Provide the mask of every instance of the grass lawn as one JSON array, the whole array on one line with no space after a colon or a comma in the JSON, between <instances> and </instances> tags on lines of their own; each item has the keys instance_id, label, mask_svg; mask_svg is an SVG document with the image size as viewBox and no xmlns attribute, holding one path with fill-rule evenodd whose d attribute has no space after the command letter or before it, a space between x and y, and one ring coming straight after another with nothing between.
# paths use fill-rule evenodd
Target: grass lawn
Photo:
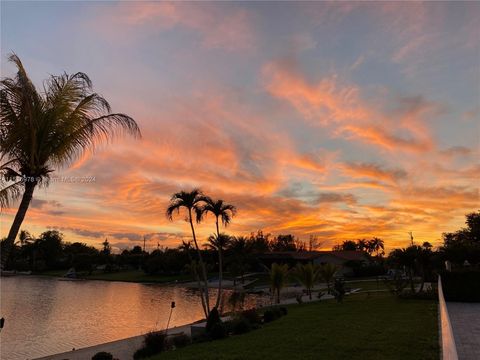
<instances>
[{"instance_id":1,"label":"grass lawn","mask_svg":"<svg viewBox=\"0 0 480 360\"><path fill-rule=\"evenodd\" d=\"M170 275L149 275L140 270L130 270L128 271L124 271L112 272L106 273L102 271L96 271L90 275L80 275L80 277L91 280L121 281L130 282L136 282L161 283L177 281L191 281L192 277L188 274ZM61 270L57 271L50 271L42 272L41 275L54 276L63 276L66 272L66 270Z\"/></svg>"},{"instance_id":2,"label":"grass lawn","mask_svg":"<svg viewBox=\"0 0 480 360\"><path fill-rule=\"evenodd\" d=\"M289 306L289 314L277 320L247 334L234 336L227 339L191 345L179 350L160 354L149 360L178 359L331 359L424 359L439 359L437 307L436 302L424 300L400 300L389 294L378 293L373 295L360 294L347 297L342 305L331 301L326 301L315 303Z\"/></svg>"},{"instance_id":3,"label":"grass lawn","mask_svg":"<svg viewBox=\"0 0 480 360\"><path fill-rule=\"evenodd\" d=\"M123 271L107 273L101 272L97 273L93 273L92 275L85 276L86 279L97 280L117 281L136 282L156 282L160 283L178 281L191 281L192 276L188 274L170 275L151 275L145 274L143 271L134 270L130 271Z\"/></svg>"}]
</instances>

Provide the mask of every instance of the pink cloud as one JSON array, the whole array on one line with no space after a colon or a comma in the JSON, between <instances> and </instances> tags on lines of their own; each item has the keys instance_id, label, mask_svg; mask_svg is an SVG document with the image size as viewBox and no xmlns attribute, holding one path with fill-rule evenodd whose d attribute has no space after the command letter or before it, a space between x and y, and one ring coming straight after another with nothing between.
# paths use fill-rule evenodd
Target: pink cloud
<instances>
[{"instance_id":1,"label":"pink cloud","mask_svg":"<svg viewBox=\"0 0 480 360\"><path fill-rule=\"evenodd\" d=\"M154 2L142 1L140 2L121 2L114 8L108 7L102 16L111 26L119 27L127 25L134 29L143 27L163 31L181 27L189 30L194 34L199 36L203 45L208 48L220 48L228 50L247 50L256 47L256 39L254 33L253 14L247 10L236 6L224 6L217 4L206 4L183 2ZM109 31L112 36L119 35Z\"/></svg>"}]
</instances>

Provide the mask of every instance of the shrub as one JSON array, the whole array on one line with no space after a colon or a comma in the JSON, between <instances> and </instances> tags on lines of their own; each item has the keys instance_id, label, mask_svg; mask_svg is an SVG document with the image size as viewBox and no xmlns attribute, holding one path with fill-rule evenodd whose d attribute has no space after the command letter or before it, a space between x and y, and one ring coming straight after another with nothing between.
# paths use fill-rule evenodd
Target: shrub
<instances>
[{"instance_id":1,"label":"shrub","mask_svg":"<svg viewBox=\"0 0 480 360\"><path fill-rule=\"evenodd\" d=\"M283 315L287 315L288 313L288 309L285 307L280 307L279 309L282 314Z\"/></svg>"},{"instance_id":2,"label":"shrub","mask_svg":"<svg viewBox=\"0 0 480 360\"><path fill-rule=\"evenodd\" d=\"M134 358L135 360L149 357L165 350L166 338L165 334L162 332L150 332L145 335L144 342L144 346L136 351L134 354Z\"/></svg>"},{"instance_id":3,"label":"shrub","mask_svg":"<svg viewBox=\"0 0 480 360\"><path fill-rule=\"evenodd\" d=\"M266 310L263 315L263 317L264 323L268 323L274 321L277 317L276 313L272 310Z\"/></svg>"},{"instance_id":4,"label":"shrub","mask_svg":"<svg viewBox=\"0 0 480 360\"><path fill-rule=\"evenodd\" d=\"M460 270L449 272L446 271L441 274L443 293L446 301L475 302L480 302L480 280L480 270L472 270L466 269L464 270Z\"/></svg>"},{"instance_id":5,"label":"shrub","mask_svg":"<svg viewBox=\"0 0 480 360\"><path fill-rule=\"evenodd\" d=\"M113 360L113 355L111 353L105 352L98 352L90 359L93 360Z\"/></svg>"},{"instance_id":6,"label":"shrub","mask_svg":"<svg viewBox=\"0 0 480 360\"><path fill-rule=\"evenodd\" d=\"M274 309L273 307L274 314L275 312L276 319L277 319L283 316L284 314L283 310L281 308L277 307L275 307Z\"/></svg>"},{"instance_id":7,"label":"shrub","mask_svg":"<svg viewBox=\"0 0 480 360\"><path fill-rule=\"evenodd\" d=\"M243 334L248 332L252 330L252 326L250 322L246 319L244 318L240 318L238 319L233 321L232 326L232 330L235 335Z\"/></svg>"},{"instance_id":8,"label":"shrub","mask_svg":"<svg viewBox=\"0 0 480 360\"><path fill-rule=\"evenodd\" d=\"M144 344L146 348L148 348L152 349L156 353L165 350L165 341L166 335L162 332L150 332L145 335Z\"/></svg>"},{"instance_id":9,"label":"shrub","mask_svg":"<svg viewBox=\"0 0 480 360\"><path fill-rule=\"evenodd\" d=\"M206 327L206 331L209 332L210 332L215 324L221 323L221 321L219 313L216 307L214 307L210 312L207 319Z\"/></svg>"},{"instance_id":10,"label":"shrub","mask_svg":"<svg viewBox=\"0 0 480 360\"><path fill-rule=\"evenodd\" d=\"M241 313L240 317L247 320L250 324L259 324L261 323L261 319L256 309L253 308L253 309L246 310Z\"/></svg>"},{"instance_id":11,"label":"shrub","mask_svg":"<svg viewBox=\"0 0 480 360\"><path fill-rule=\"evenodd\" d=\"M134 360L142 359L150 357L155 354L150 352L152 351L144 347L143 347L135 351L135 352L133 356Z\"/></svg>"},{"instance_id":12,"label":"shrub","mask_svg":"<svg viewBox=\"0 0 480 360\"><path fill-rule=\"evenodd\" d=\"M218 322L213 325L212 326L209 332L210 339L214 340L221 339L227 337L227 330L225 325L221 322Z\"/></svg>"},{"instance_id":13,"label":"shrub","mask_svg":"<svg viewBox=\"0 0 480 360\"><path fill-rule=\"evenodd\" d=\"M181 348L187 346L189 343L190 345L191 340L189 336L183 333L181 334L179 334L172 337L172 341L175 348Z\"/></svg>"}]
</instances>

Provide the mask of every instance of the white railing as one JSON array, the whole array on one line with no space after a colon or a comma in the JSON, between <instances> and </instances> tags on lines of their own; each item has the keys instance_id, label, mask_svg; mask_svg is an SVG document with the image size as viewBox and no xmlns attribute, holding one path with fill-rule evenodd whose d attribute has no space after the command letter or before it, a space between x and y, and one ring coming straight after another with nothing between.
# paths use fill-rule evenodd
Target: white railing
<instances>
[{"instance_id":1,"label":"white railing","mask_svg":"<svg viewBox=\"0 0 480 360\"><path fill-rule=\"evenodd\" d=\"M439 275L438 280L438 292L439 300L440 322L441 330L442 354L442 360L458 360L458 358L455 341L448 312L448 311L444 297L442 286L441 278Z\"/></svg>"}]
</instances>

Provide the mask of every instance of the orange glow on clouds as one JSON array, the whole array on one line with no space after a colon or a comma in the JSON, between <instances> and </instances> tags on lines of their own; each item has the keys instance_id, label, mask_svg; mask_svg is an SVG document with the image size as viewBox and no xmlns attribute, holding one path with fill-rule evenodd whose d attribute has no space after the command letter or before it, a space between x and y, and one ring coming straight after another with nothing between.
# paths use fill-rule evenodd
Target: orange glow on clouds
<instances>
[{"instance_id":1,"label":"orange glow on clouds","mask_svg":"<svg viewBox=\"0 0 480 360\"><path fill-rule=\"evenodd\" d=\"M458 18L449 19L449 3L283 3L279 4L146 2L84 3L74 19L60 2L51 7L72 24L60 35L55 22L38 31L43 39L52 37L52 53L63 54L59 59L36 49L36 36L17 38L19 30L13 21L3 26L4 46L14 46L37 82L51 73L86 71L115 110L133 116L142 128L142 140L120 139L77 160L70 168L58 170L57 176L95 176L95 182L88 184L56 182L37 190L23 227L37 235L48 228L59 228L69 241L80 241L99 246L106 236L117 249L137 245L146 234L150 245L177 246L182 238L191 236L182 216L170 223L164 215L171 193L200 186L207 194L238 206L238 214L226 231L243 236L260 229L274 234L291 233L306 241L310 235L319 235L325 249L344 240L376 236L385 239L388 248L407 245L412 230L416 240L439 244L441 233L461 228L465 212L478 210L480 177L478 128L479 124L478 94L478 32L479 4L458 4ZM16 209L12 208L2 214L0 236L6 236ZM202 240L215 231L212 221L197 226ZM5 19L15 18L17 4L5 5ZM83 54L82 45L98 54L94 59ZM11 76L12 70L2 68L2 75ZM27 13L35 21L41 15Z\"/></svg>"}]
</instances>

